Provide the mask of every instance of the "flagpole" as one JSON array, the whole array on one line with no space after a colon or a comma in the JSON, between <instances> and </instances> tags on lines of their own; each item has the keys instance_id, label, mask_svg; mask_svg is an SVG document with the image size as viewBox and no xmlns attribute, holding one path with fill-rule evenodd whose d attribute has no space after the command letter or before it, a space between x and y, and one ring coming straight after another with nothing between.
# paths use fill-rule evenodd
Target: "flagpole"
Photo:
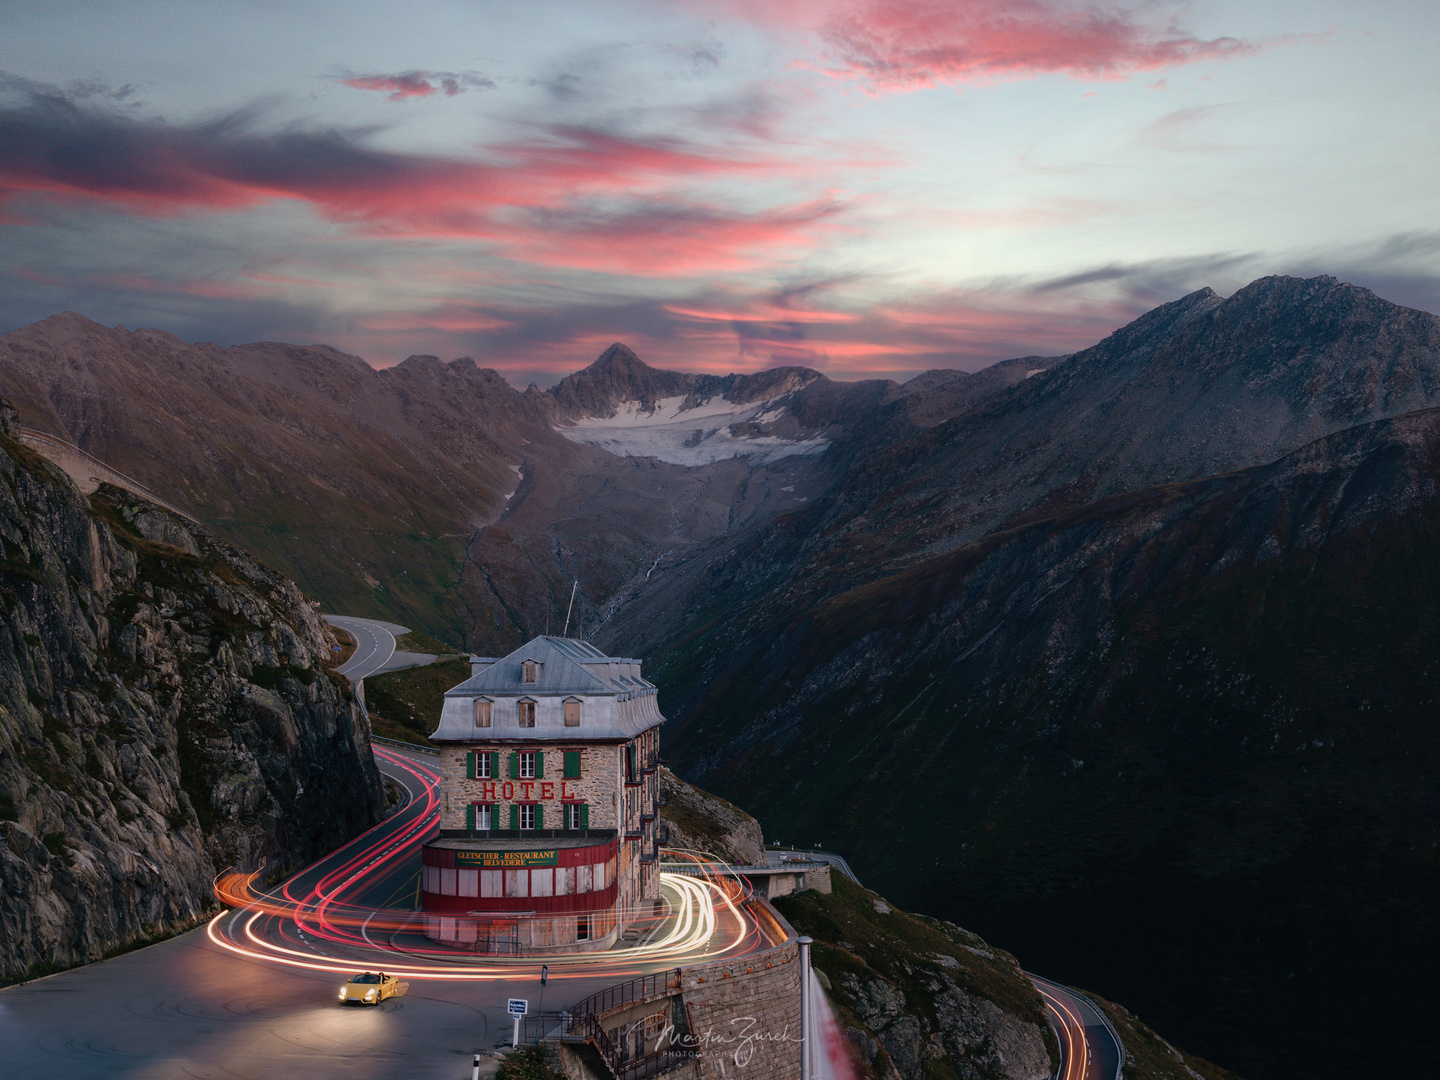
<instances>
[{"instance_id":1,"label":"flagpole","mask_svg":"<svg viewBox=\"0 0 1440 1080\"><path fill-rule=\"evenodd\" d=\"M812 1080L814 1073L813 1065L811 1019L812 1008L810 982L810 946L813 940L807 936L801 936L798 940L800 960L801 1047L801 1080Z\"/></svg>"}]
</instances>

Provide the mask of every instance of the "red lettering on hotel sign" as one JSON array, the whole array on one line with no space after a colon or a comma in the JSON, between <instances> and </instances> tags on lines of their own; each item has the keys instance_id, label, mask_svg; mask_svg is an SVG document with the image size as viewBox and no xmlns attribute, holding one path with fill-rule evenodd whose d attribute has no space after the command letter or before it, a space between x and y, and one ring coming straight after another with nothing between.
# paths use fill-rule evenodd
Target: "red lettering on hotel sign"
<instances>
[{"instance_id":1,"label":"red lettering on hotel sign","mask_svg":"<svg viewBox=\"0 0 1440 1080\"><path fill-rule=\"evenodd\" d=\"M502 798L510 802L514 797L514 783L507 781L502 784Z\"/></svg>"},{"instance_id":2,"label":"red lettering on hotel sign","mask_svg":"<svg viewBox=\"0 0 1440 1080\"><path fill-rule=\"evenodd\" d=\"M542 782L540 785L540 798L543 800L552 800L554 797L554 784L550 782Z\"/></svg>"}]
</instances>

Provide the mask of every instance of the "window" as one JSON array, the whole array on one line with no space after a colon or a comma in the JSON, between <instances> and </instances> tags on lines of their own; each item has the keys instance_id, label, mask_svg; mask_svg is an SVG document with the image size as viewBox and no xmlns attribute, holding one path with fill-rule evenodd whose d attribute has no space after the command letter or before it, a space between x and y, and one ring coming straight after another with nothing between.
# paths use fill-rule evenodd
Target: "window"
<instances>
[{"instance_id":1,"label":"window","mask_svg":"<svg viewBox=\"0 0 1440 1080\"><path fill-rule=\"evenodd\" d=\"M472 751L466 753L466 779L473 779L491 780L497 778L499 752L482 752Z\"/></svg>"},{"instance_id":2,"label":"window","mask_svg":"<svg viewBox=\"0 0 1440 1080\"><path fill-rule=\"evenodd\" d=\"M521 779L532 779L536 777L536 758L537 756L535 752L521 752L519 755L519 775Z\"/></svg>"},{"instance_id":3,"label":"window","mask_svg":"<svg viewBox=\"0 0 1440 1080\"><path fill-rule=\"evenodd\" d=\"M493 814L492 804L471 804L467 811L467 828L473 830L488 830L492 828Z\"/></svg>"},{"instance_id":4,"label":"window","mask_svg":"<svg viewBox=\"0 0 1440 1080\"><path fill-rule=\"evenodd\" d=\"M591 935L591 923L590 916L586 915L582 915L577 917L577 924L576 941L590 940Z\"/></svg>"},{"instance_id":5,"label":"window","mask_svg":"<svg viewBox=\"0 0 1440 1080\"><path fill-rule=\"evenodd\" d=\"M523 700L518 703L518 726L524 728L533 728L535 725L536 703L532 701Z\"/></svg>"},{"instance_id":6,"label":"window","mask_svg":"<svg viewBox=\"0 0 1440 1080\"><path fill-rule=\"evenodd\" d=\"M563 778L568 779L578 779L581 775L581 751L564 751L563 756Z\"/></svg>"},{"instance_id":7,"label":"window","mask_svg":"<svg viewBox=\"0 0 1440 1080\"><path fill-rule=\"evenodd\" d=\"M564 826L565 830L579 830L588 828L588 805L581 803L565 803L564 807L565 815Z\"/></svg>"},{"instance_id":8,"label":"window","mask_svg":"<svg viewBox=\"0 0 1440 1080\"><path fill-rule=\"evenodd\" d=\"M564 703L564 725L568 727L576 727L580 726L581 701L577 700L566 700Z\"/></svg>"},{"instance_id":9,"label":"window","mask_svg":"<svg viewBox=\"0 0 1440 1080\"><path fill-rule=\"evenodd\" d=\"M532 685L538 683L538 674L540 665L536 662L527 660L523 662L522 666L523 672L522 678L524 683Z\"/></svg>"},{"instance_id":10,"label":"window","mask_svg":"<svg viewBox=\"0 0 1440 1080\"><path fill-rule=\"evenodd\" d=\"M536 806L532 804L524 804L519 806L519 828L522 830L534 830L536 827Z\"/></svg>"},{"instance_id":11,"label":"window","mask_svg":"<svg viewBox=\"0 0 1440 1080\"><path fill-rule=\"evenodd\" d=\"M474 723L477 728L491 728L491 712L492 702L486 699L477 699L474 704Z\"/></svg>"}]
</instances>

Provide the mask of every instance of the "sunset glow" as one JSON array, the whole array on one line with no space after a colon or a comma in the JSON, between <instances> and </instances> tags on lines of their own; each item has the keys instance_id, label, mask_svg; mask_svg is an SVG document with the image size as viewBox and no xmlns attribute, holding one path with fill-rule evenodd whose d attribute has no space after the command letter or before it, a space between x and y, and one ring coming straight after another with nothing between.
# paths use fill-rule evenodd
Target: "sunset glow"
<instances>
[{"instance_id":1,"label":"sunset glow","mask_svg":"<svg viewBox=\"0 0 1440 1080\"><path fill-rule=\"evenodd\" d=\"M653 364L716 373L803 362L838 378L890 377L1080 348L1154 304L1207 285L1225 293L1259 274L1329 272L1412 306L1440 308L1433 175L1436 22L1423 4L1127 5L999 0L612 0L519 9L507 4L316 5L267 12L204 2L178 7L147 0L104 10L63 3L12 8L0 46L0 331L70 308L105 323L164 328L190 340L329 342L383 366L415 353L473 357L519 384L553 381L620 339Z\"/></svg>"}]
</instances>

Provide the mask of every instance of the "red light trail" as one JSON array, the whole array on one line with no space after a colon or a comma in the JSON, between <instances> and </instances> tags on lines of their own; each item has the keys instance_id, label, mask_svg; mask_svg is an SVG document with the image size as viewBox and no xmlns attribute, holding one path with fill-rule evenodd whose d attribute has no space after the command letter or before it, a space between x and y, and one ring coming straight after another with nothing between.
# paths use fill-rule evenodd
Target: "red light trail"
<instances>
[{"instance_id":1,"label":"red light trail","mask_svg":"<svg viewBox=\"0 0 1440 1080\"><path fill-rule=\"evenodd\" d=\"M381 967L387 972L411 980L485 981L515 978L517 967L530 968L542 960L550 966L552 978L632 977L646 971L721 958L739 958L771 945L749 909L749 884L709 874L694 877L662 872L663 915L635 909L625 921L640 930L638 942L599 953L486 955L481 957L437 944L423 935L420 913L410 907L365 903L365 897L419 862L419 844L438 826L437 773L391 750L375 748L376 758L411 794L410 803L392 817L285 882L276 892L257 888L262 871L224 873L215 881L215 896L229 909L212 919L206 933L220 948L263 962L318 971L350 973L361 967ZM703 868L708 861L698 853L675 853Z\"/></svg>"}]
</instances>

